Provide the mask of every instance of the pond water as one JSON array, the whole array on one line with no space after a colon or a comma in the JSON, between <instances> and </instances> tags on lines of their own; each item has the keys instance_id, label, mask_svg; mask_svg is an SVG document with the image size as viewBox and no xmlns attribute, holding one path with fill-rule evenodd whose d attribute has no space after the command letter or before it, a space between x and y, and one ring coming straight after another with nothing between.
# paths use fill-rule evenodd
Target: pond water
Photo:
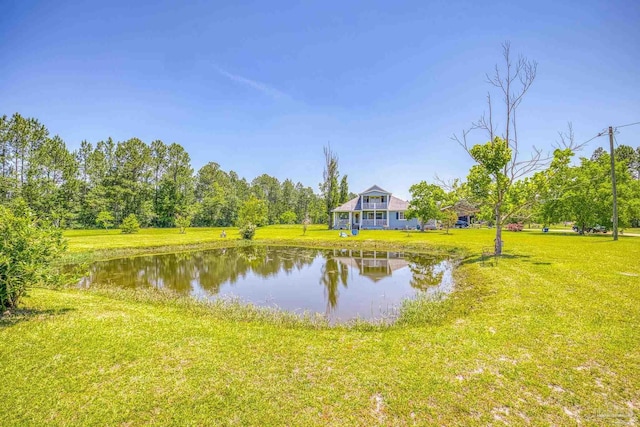
<instances>
[{"instance_id":1,"label":"pond water","mask_svg":"<svg viewBox=\"0 0 640 427\"><path fill-rule=\"evenodd\" d=\"M419 293L449 293L453 286L451 261L423 255L400 252L314 249L293 247L247 246L243 247L115 259L93 264L87 276L81 280L80 285L105 284L123 287L168 288L180 294L200 299L235 298L260 306L275 307L297 313L312 312L324 314L332 323L347 321L354 318L371 319L392 319L396 315L403 299L415 297Z\"/></svg>"}]
</instances>

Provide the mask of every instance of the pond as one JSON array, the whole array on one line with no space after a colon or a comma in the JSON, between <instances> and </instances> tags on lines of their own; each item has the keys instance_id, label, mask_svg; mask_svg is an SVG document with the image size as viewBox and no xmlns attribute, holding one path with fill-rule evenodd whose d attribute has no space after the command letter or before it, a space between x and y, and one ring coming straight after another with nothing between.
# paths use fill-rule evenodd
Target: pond
<instances>
[{"instance_id":1,"label":"pond","mask_svg":"<svg viewBox=\"0 0 640 427\"><path fill-rule=\"evenodd\" d=\"M449 293L453 287L452 273L453 265L451 261L426 255L399 252L319 249L291 247L248 246L242 247L116 259L93 264L87 276L81 280L80 285L87 287L93 284L105 284L123 287L166 288L183 295L201 299L234 298L257 305L277 308L297 313L309 312L324 314L332 324L357 318L373 320L382 319L393 320L403 300L421 294Z\"/></svg>"}]
</instances>

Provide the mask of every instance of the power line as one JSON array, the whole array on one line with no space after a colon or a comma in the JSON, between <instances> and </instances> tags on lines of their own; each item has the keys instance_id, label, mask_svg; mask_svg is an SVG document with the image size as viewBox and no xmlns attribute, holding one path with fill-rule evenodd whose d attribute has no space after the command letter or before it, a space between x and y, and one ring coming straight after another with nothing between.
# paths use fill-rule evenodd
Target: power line
<instances>
[{"instance_id":1,"label":"power line","mask_svg":"<svg viewBox=\"0 0 640 427\"><path fill-rule=\"evenodd\" d=\"M633 122L635 123L624 124L626 125L613 126L613 128L620 128L630 126L636 125L640 124L640 122Z\"/></svg>"},{"instance_id":2,"label":"power line","mask_svg":"<svg viewBox=\"0 0 640 427\"><path fill-rule=\"evenodd\" d=\"M599 137L604 136L609 134L609 130L608 131L607 127L591 138L577 145L578 147L582 147L595 139ZM616 132L618 128L626 127L640 124L640 122L633 122L635 123L630 123L622 125L616 126L612 126L614 133Z\"/></svg>"},{"instance_id":3,"label":"power line","mask_svg":"<svg viewBox=\"0 0 640 427\"><path fill-rule=\"evenodd\" d=\"M585 145L595 139L602 136L607 135L607 131L605 130L603 130L603 131L597 134L593 137L586 141L578 145L578 147L581 147Z\"/></svg>"}]
</instances>

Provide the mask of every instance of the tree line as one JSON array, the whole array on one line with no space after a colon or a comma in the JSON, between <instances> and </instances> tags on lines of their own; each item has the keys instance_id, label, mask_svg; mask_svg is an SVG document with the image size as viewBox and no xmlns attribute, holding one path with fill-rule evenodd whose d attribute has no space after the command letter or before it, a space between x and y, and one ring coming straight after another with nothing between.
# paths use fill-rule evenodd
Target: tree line
<instances>
[{"instance_id":1,"label":"tree line","mask_svg":"<svg viewBox=\"0 0 640 427\"><path fill-rule=\"evenodd\" d=\"M0 204L24 203L40 218L48 220L56 226L63 228L90 228L108 224L117 226L133 213L144 227L175 227L181 218L188 218L193 226L230 226L238 224L241 209L247 202L264 204L264 213L258 225L300 223L306 220L312 223L327 222L326 201L310 187L288 179L281 181L264 173L249 182L233 171L224 171L216 162L209 162L194 174L189 153L178 143L167 144L160 140L147 143L137 138L116 142L110 138L96 143L82 141L78 149L72 152L58 135L51 136L47 128L35 118L27 118L16 113L11 116L0 116Z\"/></svg>"},{"instance_id":2,"label":"tree line","mask_svg":"<svg viewBox=\"0 0 640 427\"><path fill-rule=\"evenodd\" d=\"M456 181L449 183L428 183L424 181L410 187L412 197L408 217L419 217L424 222L433 219L440 220L447 229L455 222L461 209L474 213L475 218L492 226L496 226L496 211L504 223L514 223L533 222L546 225L562 222L573 222L581 233L597 224L611 229L612 221L613 201L610 154L600 147L589 157L581 157L576 164L571 164L576 152L567 148L555 150L547 168L515 182L508 186L500 178L494 179L477 165L472 167L465 182ZM621 144L614 151L616 170L619 227L640 227L640 146L635 148ZM506 145L500 138L482 145L477 145L476 151L490 152L503 150ZM502 200L498 203L498 191L504 191Z\"/></svg>"},{"instance_id":3,"label":"tree line","mask_svg":"<svg viewBox=\"0 0 640 427\"><path fill-rule=\"evenodd\" d=\"M572 158L575 154L570 150L556 150L553 162L545 172L534 178L540 180L539 200L533 206L530 212L533 218L545 225L562 221L573 221L580 231L584 232L586 228L596 225L601 225L610 228L612 223L613 201L610 154L602 148L597 148L590 158L582 157L577 165L571 165ZM618 199L618 218L620 227L640 227L640 146L635 149L626 145L620 145L613 150L616 166L617 195Z\"/></svg>"}]
</instances>

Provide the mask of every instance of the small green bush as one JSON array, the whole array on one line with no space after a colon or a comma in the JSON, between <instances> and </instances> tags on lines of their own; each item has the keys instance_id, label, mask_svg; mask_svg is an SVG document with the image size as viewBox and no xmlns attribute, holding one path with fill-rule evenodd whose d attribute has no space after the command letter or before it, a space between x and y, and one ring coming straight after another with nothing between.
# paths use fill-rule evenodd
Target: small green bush
<instances>
[{"instance_id":1,"label":"small green bush","mask_svg":"<svg viewBox=\"0 0 640 427\"><path fill-rule=\"evenodd\" d=\"M185 234L186 232L186 228L190 227L191 225L192 218L190 216L186 215L182 215L178 214L176 217L175 223L178 228L179 226L180 234Z\"/></svg>"},{"instance_id":2,"label":"small green bush","mask_svg":"<svg viewBox=\"0 0 640 427\"><path fill-rule=\"evenodd\" d=\"M109 211L101 211L98 215L96 219L96 222L98 225L106 230L113 226L114 217L113 216Z\"/></svg>"},{"instance_id":3,"label":"small green bush","mask_svg":"<svg viewBox=\"0 0 640 427\"><path fill-rule=\"evenodd\" d=\"M54 283L59 277L50 264L52 260L56 259L66 248L61 231L48 224L39 222L28 209L13 211L0 205L0 307L2 311L15 307L29 286Z\"/></svg>"},{"instance_id":4,"label":"small green bush","mask_svg":"<svg viewBox=\"0 0 640 427\"><path fill-rule=\"evenodd\" d=\"M138 220L135 214L129 214L124 220L120 226L122 233L128 234L135 233L139 231L140 225Z\"/></svg>"},{"instance_id":5,"label":"small green bush","mask_svg":"<svg viewBox=\"0 0 640 427\"><path fill-rule=\"evenodd\" d=\"M242 239L248 240L252 240L254 237L256 230L256 226L250 223L247 223L239 229Z\"/></svg>"},{"instance_id":6,"label":"small green bush","mask_svg":"<svg viewBox=\"0 0 640 427\"><path fill-rule=\"evenodd\" d=\"M265 226L268 222L268 207L266 201L258 199L254 196L252 196L243 203L238 212L237 226L243 227L248 224L253 224L257 226Z\"/></svg>"},{"instance_id":7,"label":"small green bush","mask_svg":"<svg viewBox=\"0 0 640 427\"><path fill-rule=\"evenodd\" d=\"M295 212L289 210L285 212L280 215L280 223L283 224L295 224L297 220L297 216L296 216Z\"/></svg>"}]
</instances>

